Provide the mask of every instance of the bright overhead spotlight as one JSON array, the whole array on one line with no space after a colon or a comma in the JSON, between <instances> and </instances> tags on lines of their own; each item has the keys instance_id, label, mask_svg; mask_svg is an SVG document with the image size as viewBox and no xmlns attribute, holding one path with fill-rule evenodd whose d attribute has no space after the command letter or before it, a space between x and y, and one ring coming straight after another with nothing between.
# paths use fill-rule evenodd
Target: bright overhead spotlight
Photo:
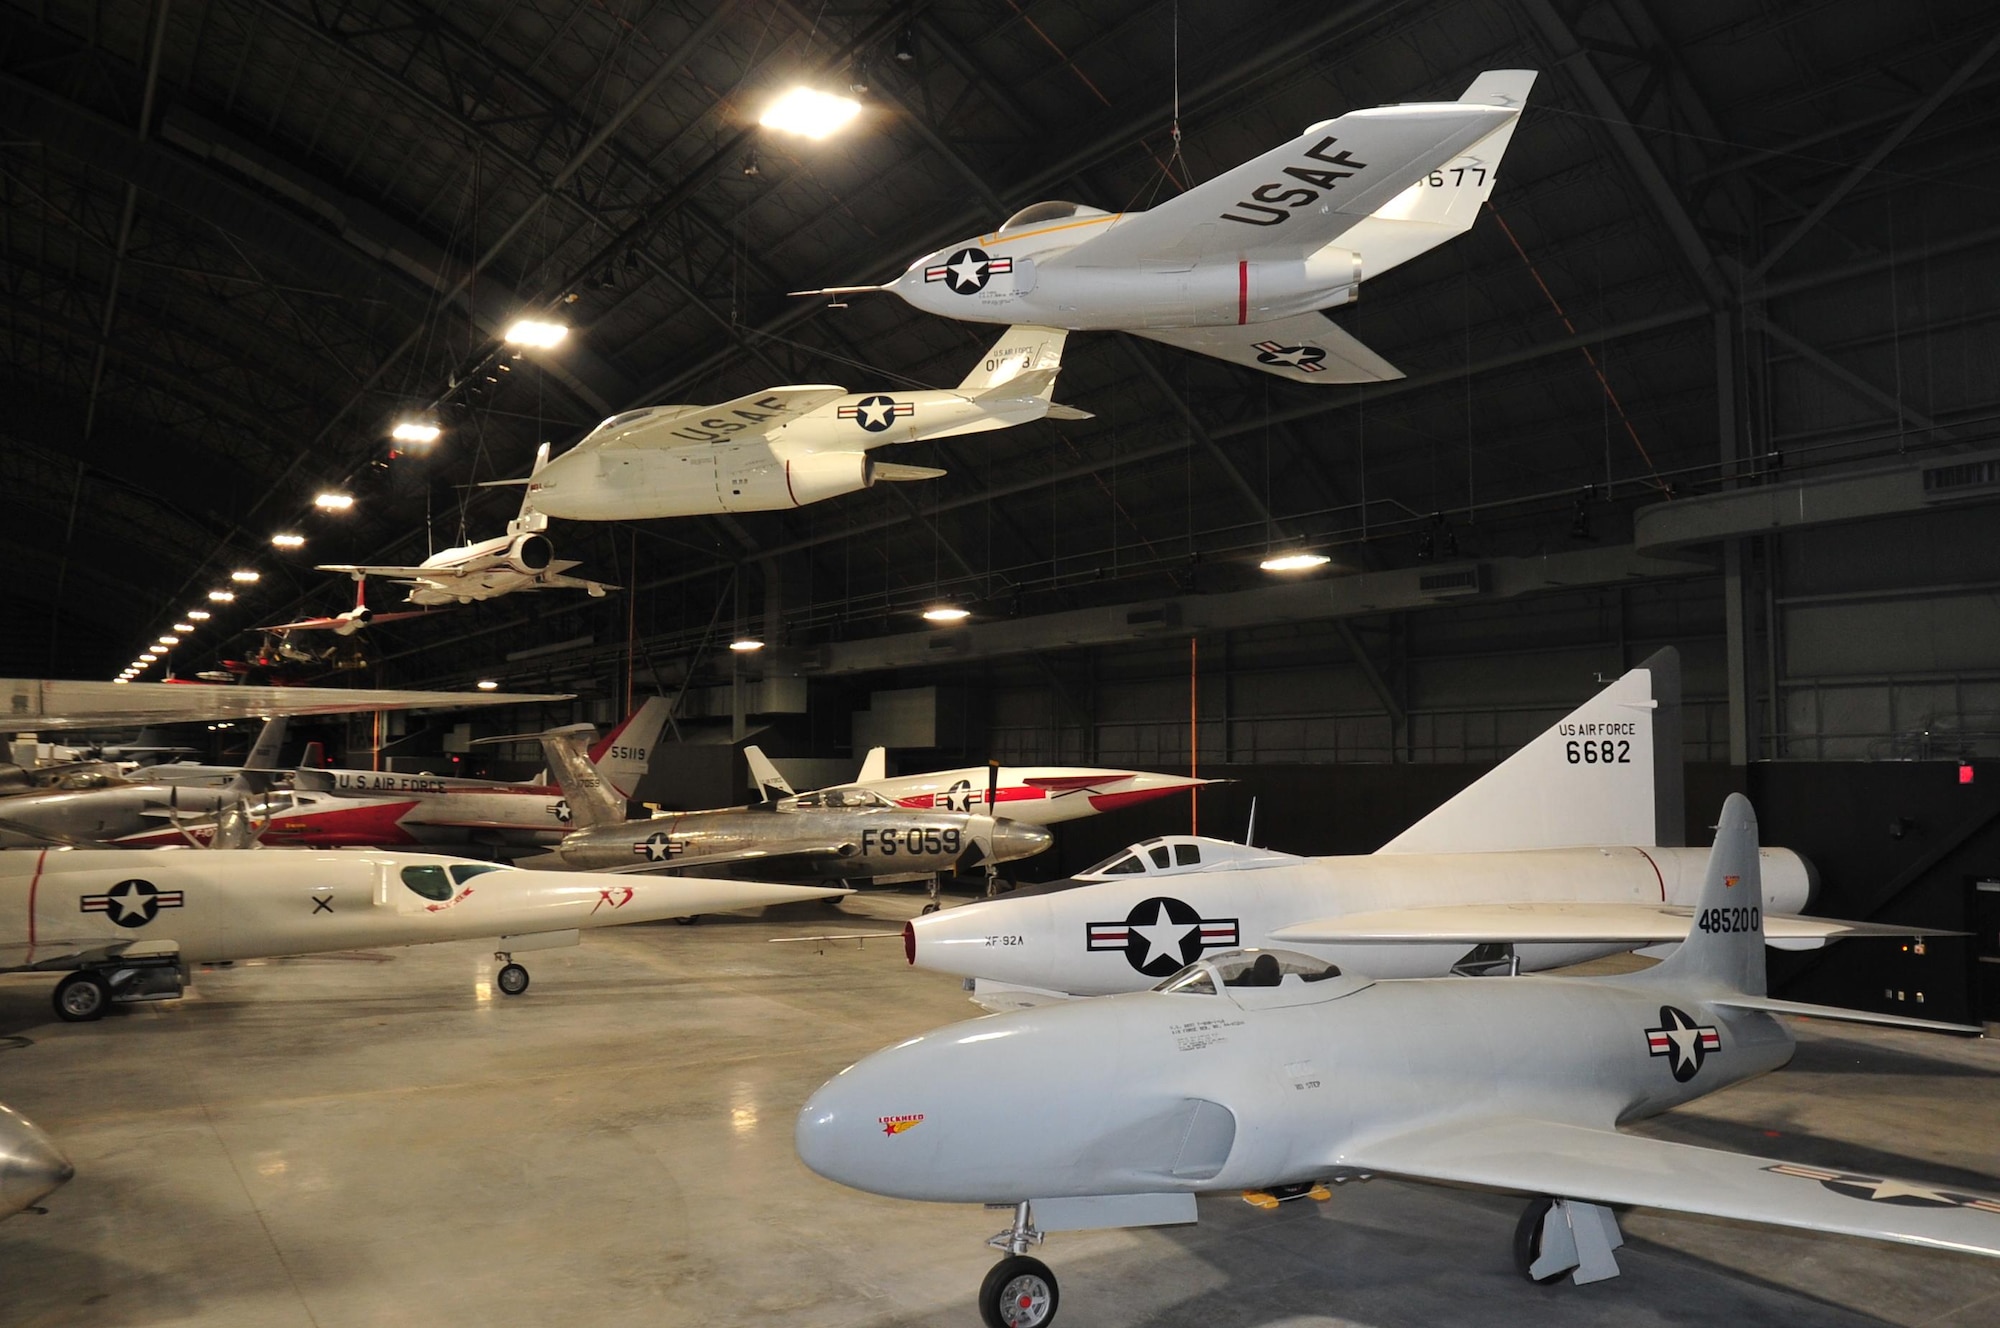
<instances>
[{"instance_id":1,"label":"bright overhead spotlight","mask_svg":"<svg viewBox=\"0 0 2000 1328\"><path fill-rule=\"evenodd\" d=\"M754 652L763 649L765 643L761 640L748 637L733 640L728 647L731 651L742 653Z\"/></svg>"},{"instance_id":2,"label":"bright overhead spotlight","mask_svg":"<svg viewBox=\"0 0 2000 1328\"><path fill-rule=\"evenodd\" d=\"M283 549L295 549L303 546L305 540L303 536L291 533L282 533L271 536L271 545Z\"/></svg>"},{"instance_id":3,"label":"bright overhead spotlight","mask_svg":"<svg viewBox=\"0 0 2000 1328\"><path fill-rule=\"evenodd\" d=\"M492 691L497 690L499 684L496 680L483 679L476 682L475 686L478 690L485 691Z\"/></svg>"},{"instance_id":4,"label":"bright overhead spotlight","mask_svg":"<svg viewBox=\"0 0 2000 1328\"><path fill-rule=\"evenodd\" d=\"M169 634L159 637L155 645L165 647L171 647L179 644L179 637Z\"/></svg>"},{"instance_id":5,"label":"bright overhead spotlight","mask_svg":"<svg viewBox=\"0 0 2000 1328\"><path fill-rule=\"evenodd\" d=\"M550 349L560 344L568 335L569 329L565 324L522 318L507 329L504 338L506 343L540 349Z\"/></svg>"},{"instance_id":6,"label":"bright overhead spotlight","mask_svg":"<svg viewBox=\"0 0 2000 1328\"><path fill-rule=\"evenodd\" d=\"M1259 562L1260 569L1271 572L1291 572L1307 570L1325 565L1331 561L1328 555L1312 552L1297 551L1288 553L1270 555Z\"/></svg>"},{"instance_id":7,"label":"bright overhead spotlight","mask_svg":"<svg viewBox=\"0 0 2000 1328\"><path fill-rule=\"evenodd\" d=\"M194 632L195 628L192 622L178 622L173 625L173 631L180 633L189 633Z\"/></svg>"},{"instance_id":8,"label":"bright overhead spotlight","mask_svg":"<svg viewBox=\"0 0 2000 1328\"><path fill-rule=\"evenodd\" d=\"M434 443L441 435L442 429L436 424L414 419L406 419L396 423L391 432L392 439L400 442L422 444Z\"/></svg>"},{"instance_id":9,"label":"bright overhead spotlight","mask_svg":"<svg viewBox=\"0 0 2000 1328\"><path fill-rule=\"evenodd\" d=\"M113 680L115 684L128 684L132 680L127 676L121 675Z\"/></svg>"},{"instance_id":10,"label":"bright overhead spotlight","mask_svg":"<svg viewBox=\"0 0 2000 1328\"><path fill-rule=\"evenodd\" d=\"M931 607L924 610L921 615L924 620L941 623L953 623L962 621L970 617L970 611L961 607L946 604Z\"/></svg>"},{"instance_id":11,"label":"bright overhead spotlight","mask_svg":"<svg viewBox=\"0 0 2000 1328\"><path fill-rule=\"evenodd\" d=\"M186 617L196 622L203 622L211 619L212 615L209 611L201 609L188 610Z\"/></svg>"},{"instance_id":12,"label":"bright overhead spotlight","mask_svg":"<svg viewBox=\"0 0 2000 1328\"><path fill-rule=\"evenodd\" d=\"M323 492L315 496L314 505L322 510L333 511L343 511L353 507L354 500L350 495L331 492Z\"/></svg>"},{"instance_id":13,"label":"bright overhead spotlight","mask_svg":"<svg viewBox=\"0 0 2000 1328\"><path fill-rule=\"evenodd\" d=\"M158 659L157 655L149 651L140 655L139 658L144 663L149 664L154 662Z\"/></svg>"},{"instance_id":14,"label":"bright overhead spotlight","mask_svg":"<svg viewBox=\"0 0 2000 1328\"><path fill-rule=\"evenodd\" d=\"M235 596L233 592L225 590L215 590L208 593L208 598L211 602L224 603L234 602Z\"/></svg>"},{"instance_id":15,"label":"bright overhead spotlight","mask_svg":"<svg viewBox=\"0 0 2000 1328\"><path fill-rule=\"evenodd\" d=\"M234 570L231 575L232 582L244 584L257 583L260 579L260 573L255 570Z\"/></svg>"},{"instance_id":16,"label":"bright overhead spotlight","mask_svg":"<svg viewBox=\"0 0 2000 1328\"><path fill-rule=\"evenodd\" d=\"M759 122L763 127L799 135L814 140L823 140L845 127L859 114L861 107L857 100L798 85L784 93L764 111Z\"/></svg>"}]
</instances>

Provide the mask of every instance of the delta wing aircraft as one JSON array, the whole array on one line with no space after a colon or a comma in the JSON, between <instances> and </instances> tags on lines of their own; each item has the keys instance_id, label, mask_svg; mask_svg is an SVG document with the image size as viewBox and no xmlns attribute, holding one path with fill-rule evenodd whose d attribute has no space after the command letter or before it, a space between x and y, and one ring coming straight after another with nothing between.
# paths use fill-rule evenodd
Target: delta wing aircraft
<instances>
[{"instance_id":1,"label":"delta wing aircraft","mask_svg":"<svg viewBox=\"0 0 2000 1328\"><path fill-rule=\"evenodd\" d=\"M940 1029L870 1056L821 1086L797 1116L798 1155L821 1176L876 1195L1015 1208L1014 1223L991 1242L1007 1251L979 1293L987 1324L1047 1328L1060 1307L1056 1277L1026 1251L1050 1231L1195 1222L1197 1193L1252 1191L1265 1200L1326 1194L1325 1183L1384 1176L1531 1194L1514 1241L1517 1268L1533 1282L1615 1277L1620 1236L1610 1205L1637 1205L2000 1257L2000 1198L1893 1180L1817 1159L1810 1166L1624 1134L1619 1128L1785 1065L1795 1044L1779 1013L1973 1033L1980 1029L1792 1003L1767 996L1756 820L1746 799L1730 796L1682 945L1657 968L1616 977L1370 980L1313 957L1265 949L1205 955L1150 991L994 1016Z\"/></svg>"},{"instance_id":2,"label":"delta wing aircraft","mask_svg":"<svg viewBox=\"0 0 2000 1328\"><path fill-rule=\"evenodd\" d=\"M563 455L538 468L528 484L528 497L538 511L560 518L600 521L791 509L861 490L876 483L935 479L943 470L875 461L872 451L890 445L1001 429L1044 418L1089 419L1089 413L1051 402L1066 333L1053 327L1009 327L955 390L882 391L851 395L834 386L781 386L715 406L666 405L633 410L609 418Z\"/></svg>"},{"instance_id":3,"label":"delta wing aircraft","mask_svg":"<svg viewBox=\"0 0 2000 1328\"><path fill-rule=\"evenodd\" d=\"M554 850L567 865L584 870L649 873L753 870L760 875L794 879L917 880L975 866L992 867L1041 852L1052 842L1047 829L975 813L906 809L862 788L837 789L782 798L756 807L656 813L645 819L627 821L625 803L606 787L583 757L584 730L564 729L536 735L574 816L575 829Z\"/></svg>"},{"instance_id":4,"label":"delta wing aircraft","mask_svg":"<svg viewBox=\"0 0 2000 1328\"><path fill-rule=\"evenodd\" d=\"M67 971L52 995L57 1016L73 1022L97 1019L114 1003L177 998L194 964L497 937L495 983L504 994L517 995L528 988L528 970L512 958L518 952L576 944L581 930L841 895L845 889L670 877L616 883L575 872L528 870L437 855L364 850L156 851L48 849L0 854L0 972Z\"/></svg>"},{"instance_id":5,"label":"delta wing aircraft","mask_svg":"<svg viewBox=\"0 0 2000 1328\"><path fill-rule=\"evenodd\" d=\"M318 570L346 573L359 580L375 575L409 587L407 602L423 607L488 600L520 591L551 589L581 589L596 599L619 587L565 575L578 561L556 559L547 534L548 515L537 508L532 480L519 512L501 536L441 551L417 565L319 565ZM545 442L538 450L533 471L537 476L548 462L549 447Z\"/></svg>"},{"instance_id":6,"label":"delta wing aircraft","mask_svg":"<svg viewBox=\"0 0 2000 1328\"><path fill-rule=\"evenodd\" d=\"M1043 202L1014 214L995 232L956 242L920 258L890 284L796 292L804 296L890 290L918 309L963 321L1045 324L1075 330L1121 330L1300 382L1321 384L1381 381L1404 375L1321 313L1356 300L1360 284L1467 231L1494 187L1499 166L1536 76L1533 70L1482 72L1457 102L1396 105L1359 110L1313 125L1297 138L1147 211L1112 213L1070 202Z\"/></svg>"},{"instance_id":7,"label":"delta wing aircraft","mask_svg":"<svg viewBox=\"0 0 2000 1328\"><path fill-rule=\"evenodd\" d=\"M1006 767L999 764L893 777L886 776L886 750L872 748L854 782L836 788L877 793L899 807L965 812L1005 807L1006 819L1029 825L1052 825L1150 801L1218 781L1152 772L1070 767ZM756 746L744 748L755 782L766 795L794 796L796 792Z\"/></svg>"},{"instance_id":8,"label":"delta wing aircraft","mask_svg":"<svg viewBox=\"0 0 2000 1328\"><path fill-rule=\"evenodd\" d=\"M991 1008L1144 988L1209 951L1278 944L1386 978L1558 967L1635 948L1676 942L1686 931L1706 854L1684 846L1678 654L1668 647L1622 677L1373 855L1310 858L1211 839L1171 836L1141 842L1071 881L1035 887L913 920L904 931L910 963L974 979L974 999ZM1929 929L1798 916L1813 896L1810 866L1789 849L1767 848L1761 874L1766 930L1775 945L1803 950L1843 937L1925 935Z\"/></svg>"},{"instance_id":9,"label":"delta wing aircraft","mask_svg":"<svg viewBox=\"0 0 2000 1328\"><path fill-rule=\"evenodd\" d=\"M0 1103L0 1219L29 1209L74 1177L74 1168L53 1141L30 1120Z\"/></svg>"}]
</instances>

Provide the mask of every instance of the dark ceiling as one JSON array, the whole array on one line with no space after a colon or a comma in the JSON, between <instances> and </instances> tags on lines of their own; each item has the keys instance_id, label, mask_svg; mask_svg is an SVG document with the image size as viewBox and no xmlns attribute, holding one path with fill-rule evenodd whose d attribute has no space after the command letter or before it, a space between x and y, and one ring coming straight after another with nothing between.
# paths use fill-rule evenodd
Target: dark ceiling
<instances>
[{"instance_id":1,"label":"dark ceiling","mask_svg":"<svg viewBox=\"0 0 2000 1328\"><path fill-rule=\"evenodd\" d=\"M539 440L564 447L605 414L659 401L716 401L782 382L951 385L990 338L878 296L835 308L788 290L885 279L914 257L1045 197L1144 207L1348 108L1455 96L1484 67L1542 70L1489 212L1470 234L1373 282L1340 321L1409 375L1376 388L1304 388L1116 334L1073 336L1057 396L1097 416L906 448L888 458L951 471L789 513L554 529L558 550L637 597L516 596L401 630L382 648L384 681L458 679L524 645L635 632L672 651L781 581L785 640L908 630L910 610L938 592L1011 613L1234 587L1272 540L1309 537L1352 566L1400 565L1439 548L1519 553L1617 533L1633 503L1714 483L1725 450L1801 463L1991 431L2000 286L1992 211L2000 13L1982 0L1889 6L1866 0L1425 0L1243 4L1238 0L952 0L812 6L769 0L49 0L0 10L0 438L13 515L0 537L12 567L1 672L25 676L108 677L237 567L264 573L174 660L187 673L242 645L242 628L345 607L352 590L313 561L400 561L502 528L514 491L468 487L523 474ZM818 145L755 128L764 100L798 80L867 87L858 126ZM510 360L495 339L510 318L557 310L575 329L561 352ZM449 396L434 455L390 458L389 423ZM325 487L356 495L349 514L312 511ZM296 555L268 546L280 528L309 536ZM1185 161L1170 163L1177 96Z\"/></svg>"}]
</instances>

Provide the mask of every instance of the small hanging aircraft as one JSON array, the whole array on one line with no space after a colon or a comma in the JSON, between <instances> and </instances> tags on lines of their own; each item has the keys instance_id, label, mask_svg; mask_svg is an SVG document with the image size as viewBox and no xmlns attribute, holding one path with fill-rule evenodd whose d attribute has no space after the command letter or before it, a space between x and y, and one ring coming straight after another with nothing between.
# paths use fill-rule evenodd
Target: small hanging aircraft
<instances>
[{"instance_id":1,"label":"small hanging aircraft","mask_svg":"<svg viewBox=\"0 0 2000 1328\"><path fill-rule=\"evenodd\" d=\"M1047 1265L1027 1254L1047 1231L1194 1223L1197 1193L1236 1192L1264 1207L1378 1176L1514 1192L1531 1197L1514 1233L1515 1266L1528 1281L1589 1283L1618 1275L1616 1205L1634 1205L2000 1257L2000 1198L1882 1177L1817 1156L1807 1165L1637 1136L1619 1128L1784 1066L1796 1046L1779 1014L1975 1034L1980 1028L1776 1000L1767 995L1756 818L1740 793L1727 799L1680 948L1654 969L1609 977L1457 977L1375 981L1305 955L1259 948L1203 956L1147 991L1005 1014L939 1029L868 1057L821 1086L796 1117L795 1142L802 1161L821 1176L874 1195L1011 1208L1014 1221L991 1242L1006 1252L979 1292L983 1321L998 1328L1048 1328L1058 1316L1059 1286Z\"/></svg>"},{"instance_id":2,"label":"small hanging aircraft","mask_svg":"<svg viewBox=\"0 0 2000 1328\"><path fill-rule=\"evenodd\" d=\"M370 625L425 616L422 610L378 614L367 606L365 600L366 579L364 575L357 573L354 577L356 594L353 608L331 616L303 619L289 623L261 626L252 630L274 635L282 641L294 632L328 631L339 637L351 637Z\"/></svg>"},{"instance_id":3,"label":"small hanging aircraft","mask_svg":"<svg viewBox=\"0 0 2000 1328\"><path fill-rule=\"evenodd\" d=\"M931 479L946 473L933 468L877 462L870 453L884 446L1000 429L1044 418L1089 419L1089 413L1051 402L1066 333L1053 327L1017 326L1008 329L956 389L850 393L837 386L783 386L712 406L666 405L628 411L605 420L571 450L538 467L526 486L535 509L558 518L600 521L790 509L864 489L876 483Z\"/></svg>"},{"instance_id":4,"label":"small hanging aircraft","mask_svg":"<svg viewBox=\"0 0 2000 1328\"><path fill-rule=\"evenodd\" d=\"M319 565L318 570L346 573L359 580L376 575L410 587L407 603L432 606L488 600L519 591L549 589L581 589L596 599L619 587L565 575L578 561L556 559L547 535L548 515L537 508L532 480L519 512L501 536L441 551L417 565ZM549 446L545 442L537 452L533 473L538 475L548 462Z\"/></svg>"},{"instance_id":5,"label":"small hanging aircraft","mask_svg":"<svg viewBox=\"0 0 2000 1328\"><path fill-rule=\"evenodd\" d=\"M1393 105L1349 112L1147 211L1113 213L1071 202L1039 202L1012 215L996 231L956 242L917 259L901 277L884 284L794 292L810 296L889 291L927 312L965 321L1045 324L1075 330L1121 330L1305 384L1356 383L1400 378L1404 375L1320 312L1356 301L1360 284L1467 231L1494 187L1500 162L1536 76L1534 71L1498 70L1481 73L1457 102Z\"/></svg>"}]
</instances>

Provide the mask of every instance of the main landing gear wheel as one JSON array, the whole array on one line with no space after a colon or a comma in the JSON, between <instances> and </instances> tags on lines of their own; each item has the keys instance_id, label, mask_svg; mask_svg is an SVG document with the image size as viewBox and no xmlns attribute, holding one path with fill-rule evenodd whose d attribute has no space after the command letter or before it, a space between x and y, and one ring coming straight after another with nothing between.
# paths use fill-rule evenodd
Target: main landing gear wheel
<instances>
[{"instance_id":1,"label":"main landing gear wheel","mask_svg":"<svg viewBox=\"0 0 2000 1328\"><path fill-rule=\"evenodd\" d=\"M498 970L495 981L501 992L510 996L517 996L527 991L531 977L525 967L510 961Z\"/></svg>"},{"instance_id":2,"label":"main landing gear wheel","mask_svg":"<svg viewBox=\"0 0 2000 1328\"><path fill-rule=\"evenodd\" d=\"M52 999L55 1012L65 1022L89 1022L102 1018L111 1002L109 985L102 976L94 972L80 971L65 977L54 990Z\"/></svg>"},{"instance_id":3,"label":"main landing gear wheel","mask_svg":"<svg viewBox=\"0 0 2000 1328\"><path fill-rule=\"evenodd\" d=\"M920 911L920 915L928 915L940 911L940 904L936 902L929 902Z\"/></svg>"},{"instance_id":4,"label":"main landing gear wheel","mask_svg":"<svg viewBox=\"0 0 2000 1328\"><path fill-rule=\"evenodd\" d=\"M1059 1287L1051 1270L1039 1260L1025 1255L1014 1255L1000 1261L986 1275L980 1291L980 1308L983 1321L990 1328L1044 1328L1055 1320L1059 1302Z\"/></svg>"},{"instance_id":5,"label":"main landing gear wheel","mask_svg":"<svg viewBox=\"0 0 2000 1328\"><path fill-rule=\"evenodd\" d=\"M1533 1200L1528 1204L1516 1226L1513 1239L1513 1253L1516 1269L1523 1278L1538 1285L1550 1285L1567 1275L1570 1270L1566 1267L1539 1279L1533 1276L1531 1269L1542 1253L1542 1234L1545 1220L1554 1206L1554 1199L1544 1197Z\"/></svg>"}]
</instances>

